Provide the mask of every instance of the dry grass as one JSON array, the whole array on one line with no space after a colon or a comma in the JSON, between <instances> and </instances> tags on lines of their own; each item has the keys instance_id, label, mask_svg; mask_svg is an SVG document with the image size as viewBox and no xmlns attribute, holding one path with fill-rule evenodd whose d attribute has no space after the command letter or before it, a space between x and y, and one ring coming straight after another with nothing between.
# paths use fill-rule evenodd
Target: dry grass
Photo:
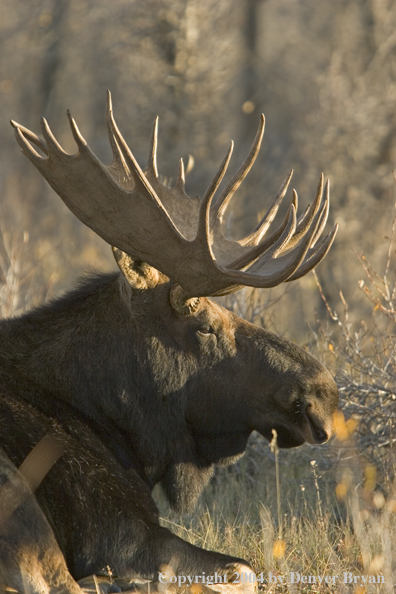
<instances>
[{"instance_id":1,"label":"dry grass","mask_svg":"<svg viewBox=\"0 0 396 594\"><path fill-rule=\"evenodd\" d=\"M54 273L49 275L49 279L45 285L35 277L37 270L37 261L32 259L29 232L20 234L9 232L0 226L0 319L19 315L28 309L38 305L46 299L53 285Z\"/></svg>"},{"instance_id":2,"label":"dry grass","mask_svg":"<svg viewBox=\"0 0 396 594\"><path fill-rule=\"evenodd\" d=\"M249 464L253 452L249 451L236 472L224 471L216 479L193 515L181 519L163 506L164 524L186 540L205 548L223 551L249 560L258 576L263 576L261 588L269 592L352 592L361 594L365 592L392 592L396 562L391 545L396 540L396 492L385 498L377 488L369 473L362 482L359 471L360 463L358 452L327 472L327 482L322 480L322 472L313 464L299 463L297 452L280 452L280 493L282 515L279 523L276 505L276 493L275 470L269 457L263 459L257 476L252 480ZM362 578L355 584L344 584L344 571L356 576L384 576L385 584L370 584L366 589L362 588ZM306 585L300 583L292 584L291 572L307 576L331 576L335 582L330 584L320 583ZM282 577L281 583L271 584L269 578L276 575Z\"/></svg>"}]
</instances>

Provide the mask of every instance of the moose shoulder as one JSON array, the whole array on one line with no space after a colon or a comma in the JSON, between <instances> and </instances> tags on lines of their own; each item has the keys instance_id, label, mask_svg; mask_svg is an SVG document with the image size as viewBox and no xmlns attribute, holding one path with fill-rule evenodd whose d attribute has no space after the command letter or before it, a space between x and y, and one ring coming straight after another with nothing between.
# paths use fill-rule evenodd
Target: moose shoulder
<instances>
[{"instance_id":1,"label":"moose shoulder","mask_svg":"<svg viewBox=\"0 0 396 594\"><path fill-rule=\"evenodd\" d=\"M50 523L71 574L75 579L110 568L119 577L137 574L154 579L162 566L170 563L175 574L196 576L213 571L231 580L234 572L246 564L243 560L194 547L160 526L150 490L160 482L172 506L179 511L191 509L213 473L214 465L231 463L244 452L250 433L255 429L270 440L275 428L281 448L327 441L333 430L333 415L338 403L337 387L327 370L303 349L234 315L207 297L230 293L245 285L265 288L302 277L326 255L336 231L320 239L327 217L330 187L321 180L313 203L297 221L297 194L293 195L286 218L274 232L265 236L291 179L289 175L259 226L249 236L237 242L224 238L220 225L229 200L252 166L260 147L264 126L263 119L247 159L215 201L214 197L230 160L232 146L202 200L186 195L182 161L175 187L170 190L159 181L156 161L157 125L154 129L148 166L141 170L115 124L108 95L107 122L114 160L107 168L92 153L70 116L71 129L79 149L75 156L63 152L43 119L44 141L18 124L13 123L22 152L31 160L76 216L111 244L121 273L93 276L65 296L17 318L3 321L0 326L0 444L12 463L18 467L31 450L47 433L64 443L64 452L36 490L37 501ZM30 143L34 143L46 156L41 157Z\"/></svg>"}]
</instances>

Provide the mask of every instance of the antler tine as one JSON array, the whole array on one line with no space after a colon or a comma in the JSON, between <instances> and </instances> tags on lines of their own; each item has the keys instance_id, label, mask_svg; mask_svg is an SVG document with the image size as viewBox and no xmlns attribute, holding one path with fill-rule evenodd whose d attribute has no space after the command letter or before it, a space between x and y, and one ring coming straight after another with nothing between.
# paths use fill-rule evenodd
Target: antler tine
<instances>
[{"instance_id":1,"label":"antler tine","mask_svg":"<svg viewBox=\"0 0 396 594\"><path fill-rule=\"evenodd\" d=\"M260 124L251 148L247 157L242 165L219 196L216 202L215 207L219 221L221 222L230 200L243 181L253 165L256 159L260 149L265 127L265 119L264 114L261 114Z\"/></svg>"},{"instance_id":2,"label":"antler tine","mask_svg":"<svg viewBox=\"0 0 396 594\"><path fill-rule=\"evenodd\" d=\"M48 149L46 145L42 139L25 127L19 124L13 120L9 120L14 129L20 131L24 137L37 146L42 150L42 152L48 156Z\"/></svg>"},{"instance_id":3,"label":"antler tine","mask_svg":"<svg viewBox=\"0 0 396 594\"><path fill-rule=\"evenodd\" d=\"M314 247L318 240L326 224L329 212L330 202L330 181L326 179L325 189L324 187L325 205L326 205L323 211L323 214L317 232L313 238L311 245L311 247Z\"/></svg>"},{"instance_id":4,"label":"antler tine","mask_svg":"<svg viewBox=\"0 0 396 594\"><path fill-rule=\"evenodd\" d=\"M323 196L325 196L325 201L329 201L329 191L323 193L323 173L322 173L319 180L315 197L312 204L308 205L305 210L299 218L297 223L297 227L292 242L289 247L291 247L295 245L307 231L320 207L321 207ZM319 237L324 227L324 225L318 229L317 238ZM293 194L297 202L298 198L297 193L293 188Z\"/></svg>"},{"instance_id":5,"label":"antler tine","mask_svg":"<svg viewBox=\"0 0 396 594\"><path fill-rule=\"evenodd\" d=\"M133 154L119 130L116 123L112 112L110 112L109 124L110 128L118 147L127 167L134 179L136 185L140 186L141 198L146 198L153 202L162 213L168 228L168 232L172 232L177 240L184 239L172 220L167 210L163 204L144 173L137 162ZM168 262L165 267L168 268Z\"/></svg>"},{"instance_id":6,"label":"antler tine","mask_svg":"<svg viewBox=\"0 0 396 594\"><path fill-rule=\"evenodd\" d=\"M77 145L80 151L85 150L87 146L87 144L85 140L81 134L74 119L71 115L70 111L68 109L67 111L67 115L72 133L72 134Z\"/></svg>"},{"instance_id":7,"label":"antler tine","mask_svg":"<svg viewBox=\"0 0 396 594\"><path fill-rule=\"evenodd\" d=\"M108 90L107 95L106 124L107 122L108 133L112 149L115 162L121 165L123 169L134 174L134 179L140 181L145 187L145 183L141 179L144 175L136 161L136 160L119 130L114 118L112 107L111 93Z\"/></svg>"},{"instance_id":8,"label":"antler tine","mask_svg":"<svg viewBox=\"0 0 396 594\"><path fill-rule=\"evenodd\" d=\"M265 252L277 241L284 231L286 226L288 223L292 205L295 208L294 200L292 200L286 215L281 224L267 239L256 245L246 253L232 262L228 267L229 268L237 270L241 270L245 268L259 257Z\"/></svg>"},{"instance_id":9,"label":"antler tine","mask_svg":"<svg viewBox=\"0 0 396 594\"><path fill-rule=\"evenodd\" d=\"M308 250L306 259L299 267L294 274L289 277L286 282L290 282L298 279L305 275L320 263L324 258L330 249L333 243L338 230L338 224L336 224L334 228L322 239L316 247Z\"/></svg>"},{"instance_id":10,"label":"antler tine","mask_svg":"<svg viewBox=\"0 0 396 594\"><path fill-rule=\"evenodd\" d=\"M314 220L308 231L297 246L286 254L282 256L276 257L280 252L285 250L286 243L284 239L286 235L291 238L290 230L289 228L283 232L282 236L270 250L262 255L245 271L232 271L227 269L226 273L229 278L229 292L232 292L232 287L238 285L244 285L262 288L268 288L276 286L280 284L297 272L300 266L303 262L309 249L313 237L316 233L319 225L325 204L323 204L320 210L315 216ZM291 208L294 215L294 226L295 224L295 213L294 206L292 203Z\"/></svg>"},{"instance_id":11,"label":"antler tine","mask_svg":"<svg viewBox=\"0 0 396 594\"><path fill-rule=\"evenodd\" d=\"M162 204L150 184L140 167L118 128L114 118L112 110L109 110L109 129L114 138L114 140L127 167L133 176L136 183L138 183L158 204L163 210L165 210Z\"/></svg>"},{"instance_id":12,"label":"antler tine","mask_svg":"<svg viewBox=\"0 0 396 594\"><path fill-rule=\"evenodd\" d=\"M113 113L111 92L107 89L106 104L106 113L105 118L107 131L110 144L112 150L113 158L113 166L118 169L125 174L128 174L128 169L124 159L112 131L112 125Z\"/></svg>"},{"instance_id":13,"label":"antler tine","mask_svg":"<svg viewBox=\"0 0 396 594\"><path fill-rule=\"evenodd\" d=\"M213 198L223 178L228 167L233 150L234 143L231 141L230 146L217 172L205 193L201 203L199 214L198 227L196 238L197 243L203 243L210 254L210 258L214 259L213 251L212 251L210 243L210 209Z\"/></svg>"},{"instance_id":14,"label":"antler tine","mask_svg":"<svg viewBox=\"0 0 396 594\"><path fill-rule=\"evenodd\" d=\"M310 220L312 220L315 215L320 207L323 194L324 177L323 173L321 173L318 184L315 196L311 206L306 217ZM304 223L305 225L305 220Z\"/></svg>"},{"instance_id":15,"label":"antler tine","mask_svg":"<svg viewBox=\"0 0 396 594\"><path fill-rule=\"evenodd\" d=\"M147 173L152 173L156 178L158 177L157 160L158 131L159 116L157 116L154 122L151 140L148 164L146 169Z\"/></svg>"},{"instance_id":16,"label":"antler tine","mask_svg":"<svg viewBox=\"0 0 396 594\"><path fill-rule=\"evenodd\" d=\"M176 185L181 188L184 189L185 183L185 173L184 162L182 158L179 161L179 165L178 169L177 180Z\"/></svg>"},{"instance_id":17,"label":"antler tine","mask_svg":"<svg viewBox=\"0 0 396 594\"><path fill-rule=\"evenodd\" d=\"M40 169L43 160L45 159L40 155L37 152L30 144L19 127L15 128L15 136L18 143L22 150L23 154L29 158L36 167Z\"/></svg>"},{"instance_id":18,"label":"antler tine","mask_svg":"<svg viewBox=\"0 0 396 594\"><path fill-rule=\"evenodd\" d=\"M293 264L296 257L294 259L290 266L283 271L278 271L276 277L273 276L265 278L258 274L252 274L251 272L254 267L259 271L264 263L258 258L255 263L251 265L249 269L244 272L240 270L235 270L234 264L227 268L227 274L234 277L227 287L215 293L216 297L229 294L238 290L244 286L267 287L271 287L281 283L290 273L289 269L293 267ZM284 222L282 232L275 242L273 242L270 249L265 255L266 262L276 262L273 258L283 245L288 242L295 229L296 223L296 214L294 204L291 204L288 213L287 217ZM230 274L231 269L236 271Z\"/></svg>"},{"instance_id":19,"label":"antler tine","mask_svg":"<svg viewBox=\"0 0 396 594\"><path fill-rule=\"evenodd\" d=\"M321 176L314 201L302 218L296 228L293 235L289 239L287 243L276 249L278 254L287 249L293 248L307 232L311 228L316 228L316 233L311 235L310 247L313 247L318 239L326 223L329 206L329 184L327 184L323 193L323 176ZM283 231L289 215L289 212L280 226L267 240L257 245L248 252L231 263L229 268L240 270L259 258L262 253L267 257L269 247L276 242ZM297 192L293 191L293 199L291 204L297 205L298 198ZM322 205L323 195L325 198Z\"/></svg>"},{"instance_id":20,"label":"antler tine","mask_svg":"<svg viewBox=\"0 0 396 594\"><path fill-rule=\"evenodd\" d=\"M45 118L41 118L40 122L43 134L47 147L49 156L54 155L61 153L66 155L67 154L60 145L53 134L50 128L46 119Z\"/></svg>"},{"instance_id":21,"label":"antler tine","mask_svg":"<svg viewBox=\"0 0 396 594\"><path fill-rule=\"evenodd\" d=\"M299 217L297 223L297 230L299 229L299 225L300 227L303 223L310 209L311 205L312 204L308 204L303 212ZM297 193L294 189L293 191L297 196Z\"/></svg>"},{"instance_id":22,"label":"antler tine","mask_svg":"<svg viewBox=\"0 0 396 594\"><path fill-rule=\"evenodd\" d=\"M207 201L212 200L227 170L234 146L234 141L230 141L230 146L217 172L205 193L205 194L202 200L203 205Z\"/></svg>"},{"instance_id":23,"label":"antler tine","mask_svg":"<svg viewBox=\"0 0 396 594\"><path fill-rule=\"evenodd\" d=\"M194 159L194 157L190 154L189 153L188 158L186 170L186 175L188 175L193 169L195 164Z\"/></svg>"},{"instance_id":24,"label":"antler tine","mask_svg":"<svg viewBox=\"0 0 396 594\"><path fill-rule=\"evenodd\" d=\"M273 201L270 207L267 211L254 231L248 236L241 241L241 245L258 245L261 240L267 231L270 225L274 219L278 211L280 205L284 197L285 196L293 174L293 170L291 170L289 176L284 180Z\"/></svg>"},{"instance_id":25,"label":"antler tine","mask_svg":"<svg viewBox=\"0 0 396 594\"><path fill-rule=\"evenodd\" d=\"M270 257L275 257L284 250L294 233L296 226L296 211L293 203L291 203L288 214L288 219L285 228L283 232L277 241L267 250L265 254L265 258Z\"/></svg>"},{"instance_id":26,"label":"antler tine","mask_svg":"<svg viewBox=\"0 0 396 594\"><path fill-rule=\"evenodd\" d=\"M317 239L325 226L320 224L323 217L327 218L326 211L326 205L329 199L329 193L323 192L323 175L322 173L314 200L312 204L300 219L293 237L289 243L288 248L291 248L296 245L309 229L319 209L322 214L318 224L318 230L316 236ZM311 247L313 244L314 240L312 240Z\"/></svg>"},{"instance_id":27,"label":"antler tine","mask_svg":"<svg viewBox=\"0 0 396 594\"><path fill-rule=\"evenodd\" d=\"M293 198L293 202L295 206L296 212L298 212L298 195L296 190L294 188L292 191ZM299 221L299 217L297 220L297 224Z\"/></svg>"},{"instance_id":28,"label":"antler tine","mask_svg":"<svg viewBox=\"0 0 396 594\"><path fill-rule=\"evenodd\" d=\"M263 274L263 284L257 285L251 285L251 283L246 283L252 286L259 286L264 287L275 286L283 282L298 270L299 267L304 260L310 246L312 238L316 232L321 219L322 209L316 216L315 220L308 232L299 244L295 248L284 255L272 260L272 264L276 271L270 278L265 279ZM258 259L246 270L246 274L253 272L257 273L268 265L270 261L266 253ZM274 256L285 250L285 242L274 250L271 250ZM268 282L273 283L275 284L268 284ZM278 241L279 245L282 242Z\"/></svg>"}]
</instances>

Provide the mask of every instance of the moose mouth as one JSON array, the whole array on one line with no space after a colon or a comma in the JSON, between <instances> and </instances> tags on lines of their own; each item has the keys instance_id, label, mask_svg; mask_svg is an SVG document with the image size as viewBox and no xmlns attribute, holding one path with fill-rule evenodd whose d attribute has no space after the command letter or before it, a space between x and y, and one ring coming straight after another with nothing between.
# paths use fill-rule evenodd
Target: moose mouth
<instances>
[{"instance_id":1,"label":"moose mouth","mask_svg":"<svg viewBox=\"0 0 396 594\"><path fill-rule=\"evenodd\" d=\"M275 430L277 434L277 444L279 448L286 449L300 446L307 440L304 434L295 426L283 424L272 424L263 426L258 430L261 435L271 442L274 436L272 431Z\"/></svg>"},{"instance_id":2,"label":"moose mouth","mask_svg":"<svg viewBox=\"0 0 396 594\"><path fill-rule=\"evenodd\" d=\"M301 424L283 424L279 423L262 427L258 430L264 437L270 441L273 439L273 428L277 433L277 445L281 448L290 448L297 447L306 442L313 445L324 444L330 437L324 428L324 423L319 420L310 410L310 406L308 406L302 415L301 420Z\"/></svg>"}]
</instances>

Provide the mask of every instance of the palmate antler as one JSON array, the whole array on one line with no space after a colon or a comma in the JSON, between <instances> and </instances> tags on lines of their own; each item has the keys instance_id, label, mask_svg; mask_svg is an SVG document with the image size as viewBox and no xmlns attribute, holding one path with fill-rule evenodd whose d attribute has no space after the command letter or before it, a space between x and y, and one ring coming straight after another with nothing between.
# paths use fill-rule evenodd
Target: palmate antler
<instances>
[{"instance_id":1,"label":"palmate antler","mask_svg":"<svg viewBox=\"0 0 396 594\"><path fill-rule=\"evenodd\" d=\"M265 121L263 115L251 149L245 161L215 201L214 197L227 169L233 148L233 143L202 199L186 195L183 160L180 161L176 185L172 188L166 187L159 179L156 160L158 118L155 123L152 137L149 161L145 171L140 168L117 127L112 112L111 96L108 91L106 120L114 162L109 166L103 165L90 149L68 111L68 116L72 133L78 147L78 154L72 155L65 153L54 137L45 119L41 120L44 141L27 129L13 121L16 137L23 152L32 162L75 215L110 244L116 246L134 258L146 262L165 274L182 288L185 297L193 297L228 294L244 286L268 288L299 278L315 267L324 257L332 244L337 228L318 241L327 219L329 204L329 181L324 186L322 174L313 203L297 221L297 195L295 190L286 216L282 223L268 238L264 237L288 188L292 173L287 178L257 228L242 240L232 241L225 238L221 230L221 224L227 205L254 163L261 145ZM40 156L29 142L38 146L48 158Z\"/></svg>"}]
</instances>

